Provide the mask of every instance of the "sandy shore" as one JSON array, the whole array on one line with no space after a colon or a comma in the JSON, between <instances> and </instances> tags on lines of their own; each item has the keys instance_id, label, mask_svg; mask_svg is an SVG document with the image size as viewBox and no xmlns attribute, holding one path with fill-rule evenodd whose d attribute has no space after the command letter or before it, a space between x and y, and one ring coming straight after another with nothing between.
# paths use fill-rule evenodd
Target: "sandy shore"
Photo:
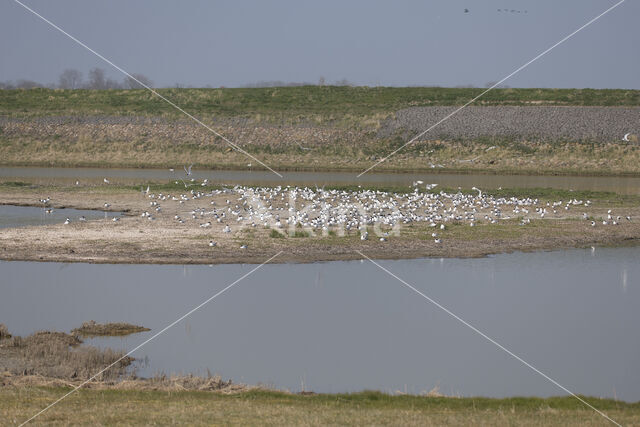
<instances>
[{"instance_id":1,"label":"sandy shore","mask_svg":"<svg viewBox=\"0 0 640 427\"><path fill-rule=\"evenodd\" d=\"M442 243L436 244L426 223L403 226L399 234L382 243L375 238L363 242L355 232L345 236L271 237L272 229L264 227L233 227L231 234L223 231L225 224L213 221L210 227L203 228L199 225L203 220L193 218L180 225L174 218L175 214L187 219L190 210L205 203L194 199L181 204L163 204L162 212L156 213L150 205L149 197L131 190L106 190L101 187L81 189L7 189L0 191L0 204L40 206L39 198L51 197L52 208L104 209L104 203L110 203L109 210L125 213L118 222L106 219L81 222L74 219L70 225L37 226L0 229L0 260L108 263L191 264L260 263L281 252L272 262L307 262L362 259L358 250L375 259L404 259L428 257L477 257L504 252L544 250L605 245L631 245L640 243L640 207L620 204L614 207L616 215L633 217L632 221L623 220L614 226L591 226L591 221L582 220L583 211L593 218L605 218L612 203L595 201L590 207L568 211L559 210L557 215L549 215L543 219L532 219L531 224L522 226L517 219L500 221L497 225L479 221L475 227L453 224L441 233ZM154 221L141 216L144 211L153 212ZM225 195L212 199L224 204ZM216 241L216 247L209 246L210 241Z\"/></svg>"}]
</instances>

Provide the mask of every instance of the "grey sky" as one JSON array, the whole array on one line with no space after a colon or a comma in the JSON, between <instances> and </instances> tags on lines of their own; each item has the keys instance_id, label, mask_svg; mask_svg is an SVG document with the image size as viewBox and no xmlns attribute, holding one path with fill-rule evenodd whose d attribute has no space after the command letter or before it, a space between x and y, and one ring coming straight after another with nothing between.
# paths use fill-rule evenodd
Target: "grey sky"
<instances>
[{"instance_id":1,"label":"grey sky","mask_svg":"<svg viewBox=\"0 0 640 427\"><path fill-rule=\"evenodd\" d=\"M345 78L358 84L375 85L482 85L501 78L615 3L611 0L496 0L386 1L202 1L128 0L97 1L77 0L22 0L28 5L129 72L146 73L159 87L179 83L195 86L238 86L248 83L271 80L317 82L321 75L329 82ZM516 87L555 87L640 88L640 32L638 28L640 0L628 1L504 84ZM11 0L1 0L0 5L0 81L24 78L45 83L54 82L65 68L76 68L84 72L95 66L104 67L110 77L120 80L123 76ZM497 12L504 8L523 11L519 13Z\"/></svg>"}]
</instances>

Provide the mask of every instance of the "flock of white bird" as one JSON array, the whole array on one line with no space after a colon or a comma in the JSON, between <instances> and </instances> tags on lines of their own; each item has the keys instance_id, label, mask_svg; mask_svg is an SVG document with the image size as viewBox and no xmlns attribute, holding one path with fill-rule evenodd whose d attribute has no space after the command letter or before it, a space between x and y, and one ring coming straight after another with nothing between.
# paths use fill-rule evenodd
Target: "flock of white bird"
<instances>
[{"instance_id":1,"label":"flock of white bird","mask_svg":"<svg viewBox=\"0 0 640 427\"><path fill-rule=\"evenodd\" d=\"M590 207L592 202L574 199L565 201L543 202L534 198L500 197L484 194L480 189L473 187L477 194L473 193L435 191L437 184L425 184L421 181L413 181L413 192L400 193L360 189L354 191L290 186L262 187L236 186L232 188L208 189L208 179L198 183L192 178L190 184L185 184L185 191L175 194L151 193L149 187L141 193L150 199L149 210L142 212L141 217L154 221L163 211L162 205L175 204L173 219L178 225L197 225L205 230L217 223L226 234L248 227L265 227L277 230L284 234L301 229L310 235L335 233L339 235L359 234L361 240L370 240L369 226L373 228L377 240L384 242L391 235L398 234L402 226L413 224L427 224L430 229L428 233L436 244L442 244L441 231L451 224L466 224L473 227L479 222L495 224L501 221L517 218L523 226L538 218L568 216L567 211ZM606 218L602 218L601 225L618 225L623 218L608 210ZM590 222L595 227L598 223L592 217L583 212L574 215ZM47 212L51 212L48 198L40 200ZM187 176L191 176L191 166L184 168ZM207 243L213 248L218 244L212 240ZM105 210L112 206L108 203L104 203ZM112 221L117 222L120 218L114 217ZM71 224L68 217L64 224ZM191 186L196 188L186 191ZM628 222L632 217L626 216ZM103 182L109 183L106 177Z\"/></svg>"},{"instance_id":2,"label":"flock of white bird","mask_svg":"<svg viewBox=\"0 0 640 427\"><path fill-rule=\"evenodd\" d=\"M402 226L412 224L427 224L430 228L429 234L435 243L442 244L441 231L451 224L467 224L472 227L481 222L495 224L501 221L518 218L523 226L538 218L567 216L566 211L591 207L591 201L573 200L541 203L537 198L500 197L484 194L476 188L478 194L435 192L436 183L423 186L421 181L416 181L412 193L397 193L360 189L354 191L290 186L266 187L237 186L225 189L193 189L186 193L176 194L150 193L148 188L143 193L151 199L150 206L154 210L142 212L142 216L151 220L156 219L154 215L162 212L161 204L172 203L183 205L190 201L200 205L177 214L172 218L179 224L195 224L206 229L218 223L226 234L247 227L267 227L286 233L301 229L309 233L327 235L331 230L339 235L358 233L363 241L371 239L368 228L372 227L379 241L386 241L389 236L399 232ZM606 219L602 219L602 225L618 225L621 219L609 210ZM583 211L582 217L595 226L595 221ZM209 246L217 246L217 242L209 241Z\"/></svg>"}]
</instances>

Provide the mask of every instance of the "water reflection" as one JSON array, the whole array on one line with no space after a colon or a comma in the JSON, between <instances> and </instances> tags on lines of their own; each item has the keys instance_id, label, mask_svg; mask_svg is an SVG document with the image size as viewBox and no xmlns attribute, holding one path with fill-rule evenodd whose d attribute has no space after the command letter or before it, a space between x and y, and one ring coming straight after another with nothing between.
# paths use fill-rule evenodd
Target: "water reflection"
<instances>
[{"instance_id":1,"label":"water reflection","mask_svg":"<svg viewBox=\"0 0 640 427\"><path fill-rule=\"evenodd\" d=\"M52 209L50 213L46 213L44 208L6 205L0 205L0 228L55 224L64 223L67 217L72 221L78 221L82 216L87 220L109 218L121 215L119 213L98 211L94 210L60 209Z\"/></svg>"},{"instance_id":2,"label":"water reflection","mask_svg":"<svg viewBox=\"0 0 640 427\"><path fill-rule=\"evenodd\" d=\"M285 265L268 265L141 349L135 356L149 359L139 374L196 372L205 375L207 369L240 382L269 384L298 391L303 381L307 390L334 392L373 389L418 393L438 385L443 393L471 396L559 395L563 392L366 261ZM640 330L640 290L640 248L598 249L593 255L591 249L556 252L499 255L482 259L437 259L381 261L381 264L573 391L588 395L617 397L629 401L640 401ZM186 266L108 265L36 263L0 262L0 322L7 324L10 332L23 335L43 328L68 331L86 321L124 321L152 328L150 332L125 337L91 339L90 343L129 350L254 267L249 265Z\"/></svg>"},{"instance_id":3,"label":"water reflection","mask_svg":"<svg viewBox=\"0 0 640 427\"><path fill-rule=\"evenodd\" d=\"M297 185L301 186L348 185L358 184L367 185L408 185L420 179L426 183L436 183L444 187L455 188L459 187L469 189L475 186L488 189L503 188L553 188L575 190L610 191L622 194L640 194L640 177L601 177L551 176L455 174L405 173L401 174L385 173L368 173L356 179L357 172L283 172L283 179L268 171L228 171L194 170L191 176L198 180L207 179L213 183L252 185ZM184 178L184 172L178 167L173 173L167 169L139 169L59 168L8 167L0 167L0 180L14 180L42 184L60 183L73 184L78 180L82 185L91 184L101 184L106 176L113 184L132 184L153 181L166 181Z\"/></svg>"}]
</instances>

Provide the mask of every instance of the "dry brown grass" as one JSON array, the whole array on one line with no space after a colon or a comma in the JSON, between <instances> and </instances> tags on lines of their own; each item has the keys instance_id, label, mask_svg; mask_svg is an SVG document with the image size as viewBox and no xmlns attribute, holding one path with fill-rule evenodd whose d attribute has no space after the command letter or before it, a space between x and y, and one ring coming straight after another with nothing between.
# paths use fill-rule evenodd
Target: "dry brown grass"
<instances>
[{"instance_id":1,"label":"dry brown grass","mask_svg":"<svg viewBox=\"0 0 640 427\"><path fill-rule=\"evenodd\" d=\"M197 168L246 169L248 160L245 155L233 150L223 141L210 135L204 128L185 121L143 121L139 123L110 122L108 116L104 122L78 119L63 121L54 125L46 122L10 121L3 125L0 137L0 165L128 167L166 167L195 162ZM484 138L476 140L439 139L420 141L403 148L392 159L377 166L378 171L476 171L538 174L545 173L590 174L640 174L640 144L617 141L591 142L576 140L541 141L524 138L509 140ZM362 129L320 125L304 126L287 124L269 125L221 124L215 128L250 153L277 170L339 170L362 171L406 142L410 136L379 138L376 133L383 116L373 115Z\"/></svg>"},{"instance_id":2,"label":"dry brown grass","mask_svg":"<svg viewBox=\"0 0 640 427\"><path fill-rule=\"evenodd\" d=\"M505 425L542 426L603 426L611 424L598 414L571 397L542 399L530 398L489 399L483 398L452 398L417 396L391 396L373 392L327 395L296 395L271 391L255 390L232 394L190 391L117 390L91 389L79 391L36 418L35 424L60 425L76 424L97 425L123 424L128 425L184 424L189 425L405 425L413 426L458 425L500 426ZM0 387L0 415L5 422L18 425L69 391L69 388L55 387ZM640 421L640 409L638 405L601 399L588 398L589 402L623 425L637 425Z\"/></svg>"},{"instance_id":3,"label":"dry brown grass","mask_svg":"<svg viewBox=\"0 0 640 427\"><path fill-rule=\"evenodd\" d=\"M74 335L84 336L88 337L95 336L122 336L145 331L150 331L150 329L145 327L130 324L121 322L100 324L92 320L84 322L80 328L75 328L70 332Z\"/></svg>"},{"instance_id":4,"label":"dry brown grass","mask_svg":"<svg viewBox=\"0 0 640 427\"><path fill-rule=\"evenodd\" d=\"M119 360L125 354L109 349L100 349L89 346L81 346L82 341L78 337L61 332L40 331L26 337L14 336L8 339L4 339L0 345L0 369L11 375L25 375L72 380L78 380L87 379L107 366ZM99 375L98 380L106 380L119 378L127 373L127 368L135 359L126 356L110 369Z\"/></svg>"}]
</instances>

